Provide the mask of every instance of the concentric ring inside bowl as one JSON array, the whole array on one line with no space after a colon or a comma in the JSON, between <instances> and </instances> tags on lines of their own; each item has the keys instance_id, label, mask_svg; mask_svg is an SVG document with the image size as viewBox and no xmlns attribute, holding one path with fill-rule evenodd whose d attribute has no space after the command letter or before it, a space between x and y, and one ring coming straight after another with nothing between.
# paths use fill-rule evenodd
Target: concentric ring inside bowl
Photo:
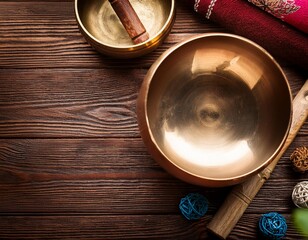
<instances>
[{"instance_id":1,"label":"concentric ring inside bowl","mask_svg":"<svg viewBox=\"0 0 308 240\"><path fill-rule=\"evenodd\" d=\"M175 16L175 11L174 0L147 0L143 1L135 0L130 0L130 2L137 14L139 18L149 34L150 38L145 42L138 44L134 44L127 33L108 0L75 0L75 11L78 24L82 33L90 44L101 53L120 58L127 58L140 56L152 51L162 43L171 30Z\"/></svg>"},{"instance_id":2,"label":"concentric ring inside bowl","mask_svg":"<svg viewBox=\"0 0 308 240\"><path fill-rule=\"evenodd\" d=\"M278 152L285 140L289 130L291 118L291 92L286 78L280 67L266 51L249 40L230 34L220 34L216 33L195 37L180 44L168 51L155 62L145 78L138 101L138 117L141 133L150 151L158 162L169 171L179 178L193 183L210 186L223 186L237 183L244 180L248 176L258 171L269 163Z\"/></svg>"}]
</instances>

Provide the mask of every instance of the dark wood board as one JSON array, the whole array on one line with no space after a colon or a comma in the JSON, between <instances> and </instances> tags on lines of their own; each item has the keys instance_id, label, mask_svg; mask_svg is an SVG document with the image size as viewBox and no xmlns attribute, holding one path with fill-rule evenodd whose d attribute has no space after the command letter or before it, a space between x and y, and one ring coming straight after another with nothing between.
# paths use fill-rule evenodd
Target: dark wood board
<instances>
[{"instance_id":1,"label":"dark wood board","mask_svg":"<svg viewBox=\"0 0 308 240\"><path fill-rule=\"evenodd\" d=\"M227 32L225 29L198 16L182 2L178 0L176 21L170 35L158 49L146 56L130 60L120 60L101 55L91 48L79 32L74 13L74 0L62 1L57 0L15 1L0 1L0 239L216 239L207 233L206 225L211 219L231 188L206 188L185 183L168 174L150 156L140 137L136 116L136 100L143 79L151 64L167 49L192 35L209 32ZM288 228L286 239L302 239L292 224L292 212L295 208L291 198L293 187L300 181L308 179L307 175L294 172L288 158L296 147L308 144L308 123L306 122L272 174L230 235L228 239L255 239L260 238L257 228L258 217L265 212L276 211L286 216ZM180 214L178 206L180 199L190 192L200 192L209 199L209 210L205 217L197 221L188 221ZM308 72L284 62L279 61L288 78L294 97L308 77Z\"/></svg>"}]
</instances>

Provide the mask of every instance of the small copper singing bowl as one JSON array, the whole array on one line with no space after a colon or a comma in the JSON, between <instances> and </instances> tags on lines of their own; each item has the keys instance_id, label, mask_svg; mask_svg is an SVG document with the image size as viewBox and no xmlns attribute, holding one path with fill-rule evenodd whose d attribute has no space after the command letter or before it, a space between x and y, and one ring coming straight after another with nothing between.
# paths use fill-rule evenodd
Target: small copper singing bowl
<instances>
[{"instance_id":1,"label":"small copper singing bowl","mask_svg":"<svg viewBox=\"0 0 308 240\"><path fill-rule=\"evenodd\" d=\"M146 0L142 1L136 0L128 0L145 28L149 36L148 40L140 43L134 43L108 0L75 0L75 13L78 25L81 32L89 44L99 52L103 54L118 58L132 58L144 55L156 49L165 39L168 35L173 25L175 18L175 0Z\"/></svg>"},{"instance_id":2,"label":"small copper singing bowl","mask_svg":"<svg viewBox=\"0 0 308 240\"><path fill-rule=\"evenodd\" d=\"M152 66L145 77L137 102L137 116L141 135L149 151L157 162L174 176L190 183L210 187L219 187L233 185L241 182L260 171L271 162L278 153L286 139L290 128L292 113L292 96L287 79L278 63L262 48L253 42L242 37L230 34L218 33L210 33L191 38L167 50Z\"/></svg>"}]
</instances>

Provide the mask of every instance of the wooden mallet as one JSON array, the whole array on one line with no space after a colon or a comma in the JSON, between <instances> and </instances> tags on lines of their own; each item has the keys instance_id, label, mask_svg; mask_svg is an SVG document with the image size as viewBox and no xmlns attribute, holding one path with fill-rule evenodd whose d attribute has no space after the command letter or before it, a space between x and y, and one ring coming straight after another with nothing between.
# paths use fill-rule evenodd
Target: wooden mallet
<instances>
[{"instance_id":1,"label":"wooden mallet","mask_svg":"<svg viewBox=\"0 0 308 240\"><path fill-rule=\"evenodd\" d=\"M129 0L109 0L110 3L121 22L125 29L128 34L134 43L137 44L144 42L149 39L149 35L134 9L130 3Z\"/></svg>"},{"instance_id":2,"label":"wooden mallet","mask_svg":"<svg viewBox=\"0 0 308 240\"><path fill-rule=\"evenodd\" d=\"M270 165L261 172L241 184L236 185L226 199L207 227L210 232L223 239L226 239L245 211L263 185L265 181L269 178L277 163L294 139L297 133L306 120L308 115L308 79L305 83L296 96L293 101L293 115L290 130L287 138L282 148Z\"/></svg>"}]
</instances>

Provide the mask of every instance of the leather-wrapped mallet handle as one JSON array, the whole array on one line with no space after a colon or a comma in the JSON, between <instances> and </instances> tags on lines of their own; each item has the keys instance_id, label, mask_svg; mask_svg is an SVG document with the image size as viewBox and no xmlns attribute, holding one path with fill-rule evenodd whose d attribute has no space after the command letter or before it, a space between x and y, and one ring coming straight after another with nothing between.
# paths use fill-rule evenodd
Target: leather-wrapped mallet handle
<instances>
[{"instance_id":1,"label":"leather-wrapped mallet handle","mask_svg":"<svg viewBox=\"0 0 308 240\"><path fill-rule=\"evenodd\" d=\"M149 39L149 35L146 30L144 26L140 20L137 14L130 3L129 0L109 0L109 1L115 12L119 18L126 31L135 44L138 44L144 42Z\"/></svg>"},{"instance_id":2,"label":"leather-wrapped mallet handle","mask_svg":"<svg viewBox=\"0 0 308 240\"><path fill-rule=\"evenodd\" d=\"M308 79L305 83L296 96L293 101L293 113L291 127L287 138L282 148L278 154L268 167L267 167L260 173L251 177L246 181L234 187L207 227L210 232L223 239L226 239L245 211L253 199L259 191L274 169L279 160L287 149L294 139L297 133L306 120L308 115Z\"/></svg>"}]
</instances>

